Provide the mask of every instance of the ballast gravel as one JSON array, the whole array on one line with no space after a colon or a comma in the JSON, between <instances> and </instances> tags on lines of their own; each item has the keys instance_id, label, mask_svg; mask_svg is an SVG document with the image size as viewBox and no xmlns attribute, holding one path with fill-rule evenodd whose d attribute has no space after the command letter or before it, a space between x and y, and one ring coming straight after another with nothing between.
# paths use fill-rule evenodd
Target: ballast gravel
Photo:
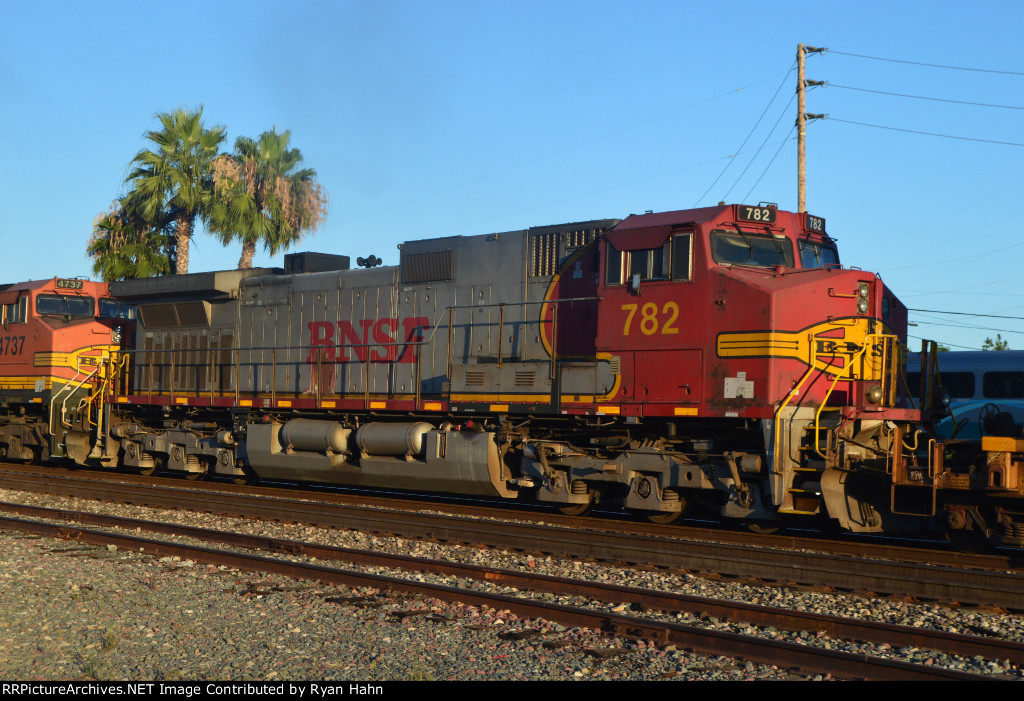
<instances>
[{"instance_id":1,"label":"ballast gravel","mask_svg":"<svg viewBox=\"0 0 1024 701\"><path fill-rule=\"evenodd\" d=\"M362 681L487 680L737 680L822 678L800 676L783 669L618 638L538 619L520 619L510 612L260 574L29 535L0 530L0 640L0 680L358 680ZM976 610L712 580L685 574L648 571L310 527L118 505L0 490L0 501L79 510L519 570L929 628L1024 641L1024 618ZM1005 660L963 659L924 649L899 649L832 639L814 632L786 632L682 614L659 614L666 620L973 672L1021 678L1024 674ZM362 567L366 571L516 595L526 594L483 582ZM533 594L550 602L580 605L578 597ZM640 615L612 602L590 602L591 607ZM331 565L356 570L346 562Z\"/></svg>"}]
</instances>

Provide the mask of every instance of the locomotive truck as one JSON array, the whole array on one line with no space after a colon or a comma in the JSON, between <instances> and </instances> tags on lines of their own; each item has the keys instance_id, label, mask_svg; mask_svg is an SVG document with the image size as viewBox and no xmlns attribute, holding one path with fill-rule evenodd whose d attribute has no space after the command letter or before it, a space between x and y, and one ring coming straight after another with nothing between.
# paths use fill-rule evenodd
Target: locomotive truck
<instances>
[{"instance_id":1,"label":"locomotive truck","mask_svg":"<svg viewBox=\"0 0 1024 701\"><path fill-rule=\"evenodd\" d=\"M547 503L571 514L595 507L624 509L669 524L695 505L763 531L799 518L832 519L846 530L861 532L914 530L929 522L955 535L1024 545L1018 446L1004 446L998 461L981 451L938 443L928 426L943 416L945 393L934 381L934 344L924 347L921 397L909 398L903 375L908 310L875 273L843 268L824 219L763 204L717 206L487 234L405 241L397 265L376 267L374 258L353 269L347 256L291 253L282 269L224 271L111 283L110 297L138 309L135 344L107 355L101 392L89 395L92 419L73 440L53 432L51 453L149 472L168 469L195 478L215 475L444 492Z\"/></svg>"}]
</instances>

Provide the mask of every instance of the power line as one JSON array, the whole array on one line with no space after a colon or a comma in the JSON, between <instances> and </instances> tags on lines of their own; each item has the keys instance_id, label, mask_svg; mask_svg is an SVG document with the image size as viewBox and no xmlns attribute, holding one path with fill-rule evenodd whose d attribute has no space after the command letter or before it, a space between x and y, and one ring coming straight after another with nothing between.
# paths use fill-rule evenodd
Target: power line
<instances>
[{"instance_id":1,"label":"power line","mask_svg":"<svg viewBox=\"0 0 1024 701\"><path fill-rule=\"evenodd\" d=\"M748 201L750 196L768 171L778 156L784 146L791 141L791 136L796 129L796 125L794 124L790 131L779 145L779 147L767 165L744 198L744 201Z\"/></svg>"},{"instance_id":2,"label":"power line","mask_svg":"<svg viewBox=\"0 0 1024 701\"><path fill-rule=\"evenodd\" d=\"M914 309L908 308L908 311L930 313L956 315L977 317L994 318L1016 320L1024 320L1024 317L1017 316L995 315L970 313L923 309Z\"/></svg>"},{"instance_id":3,"label":"power line","mask_svg":"<svg viewBox=\"0 0 1024 701\"><path fill-rule=\"evenodd\" d=\"M795 68L795 62L786 73L775 93L754 125L740 146L737 150L737 154L741 152L777 97L789 76ZM692 207L696 207L703 199L710 192L732 164L733 159L730 159L723 169L707 189L696 201Z\"/></svg>"},{"instance_id":4,"label":"power line","mask_svg":"<svg viewBox=\"0 0 1024 701\"><path fill-rule=\"evenodd\" d=\"M414 203L494 177L563 154L567 152L674 115L753 87L773 78L780 74L774 74L760 80L667 112L648 118L551 152L436 190L342 220L338 224L342 226L376 214ZM788 76L792 69L783 74Z\"/></svg>"},{"instance_id":5,"label":"power line","mask_svg":"<svg viewBox=\"0 0 1024 701\"><path fill-rule=\"evenodd\" d=\"M968 350L981 350L976 347L965 346L944 341L937 341L942 345L947 347L951 347L960 348ZM925 338L908 334L908 338L912 338L923 341L926 340L936 340L934 339L925 339Z\"/></svg>"},{"instance_id":6,"label":"power line","mask_svg":"<svg viewBox=\"0 0 1024 701\"><path fill-rule=\"evenodd\" d=\"M760 154L768 140L775 131L782 119L787 113L792 103L796 98L795 92L790 100L780 113L778 118L769 131L753 156L749 161L734 183L720 200L727 201L729 195L742 179ZM787 139L783 139L782 146L786 143Z\"/></svg>"},{"instance_id":7,"label":"power line","mask_svg":"<svg viewBox=\"0 0 1024 701\"><path fill-rule=\"evenodd\" d=\"M1024 76L1024 72L1005 71L999 70L944 65L878 57L836 51L828 49L828 52L840 55L907 64L948 69L1001 74L1010 75Z\"/></svg>"},{"instance_id":8,"label":"power line","mask_svg":"<svg viewBox=\"0 0 1024 701\"><path fill-rule=\"evenodd\" d=\"M924 320L917 323L922 323L934 326L939 326L961 329L989 331L993 331L1010 334L1024 334L1024 331L998 328L981 326L973 324L950 321L949 322L935 321L932 317L924 316L915 318Z\"/></svg>"},{"instance_id":9,"label":"power line","mask_svg":"<svg viewBox=\"0 0 1024 701\"><path fill-rule=\"evenodd\" d=\"M961 140L1011 146L1024 147L1024 143L1007 142L942 134L913 130L885 126L839 119L826 115L825 118L838 122L895 131L909 133Z\"/></svg>"},{"instance_id":10,"label":"power line","mask_svg":"<svg viewBox=\"0 0 1024 701\"><path fill-rule=\"evenodd\" d=\"M863 92L885 95L916 99L976 106L1018 110L1024 110L1024 106L1015 106L994 104L939 98L898 93L875 90L835 84L826 81L823 87L833 87Z\"/></svg>"}]
</instances>

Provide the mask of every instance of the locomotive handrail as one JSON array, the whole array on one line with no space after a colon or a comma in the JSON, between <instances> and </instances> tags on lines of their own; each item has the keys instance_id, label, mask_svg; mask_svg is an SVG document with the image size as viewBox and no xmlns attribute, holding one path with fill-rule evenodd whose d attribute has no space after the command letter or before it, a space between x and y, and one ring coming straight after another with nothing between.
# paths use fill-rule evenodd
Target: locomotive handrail
<instances>
[{"instance_id":1,"label":"locomotive handrail","mask_svg":"<svg viewBox=\"0 0 1024 701\"><path fill-rule=\"evenodd\" d=\"M485 308L507 306L555 304L568 302L589 301L601 301L602 297L597 296L586 297L551 299L522 301L518 302L510 302L479 304L459 305L448 305L443 309L470 309Z\"/></svg>"},{"instance_id":2,"label":"locomotive handrail","mask_svg":"<svg viewBox=\"0 0 1024 701\"><path fill-rule=\"evenodd\" d=\"M773 474L783 474L779 470L779 466L781 454L781 429L782 415L783 411L793 398L799 394L800 389L815 368L814 360L816 355L812 345L812 362L803 375L780 405L776 411L775 418L775 441L774 454L772 469Z\"/></svg>"},{"instance_id":3,"label":"locomotive handrail","mask_svg":"<svg viewBox=\"0 0 1024 701\"><path fill-rule=\"evenodd\" d=\"M196 349L192 348L165 348L122 351L124 368L128 366L130 357L146 354L144 367L147 372L146 393L152 402L153 393L169 392L172 398L183 391L176 378L178 368L193 368L197 370L207 364L211 370L208 379L211 402L216 394L217 367L225 368L230 364L235 402L240 398L241 353L266 353L267 348L254 346ZM277 388L277 351L305 353L314 350L367 349L366 359L367 375L366 391L368 391L369 365L385 363L395 363L404 353L395 353L396 358L388 360L372 360L369 350L387 348L418 348L432 343L432 337L424 340L341 344L305 344L275 347L272 351L271 364L271 392L272 401L276 400ZM315 392L318 402L322 393L320 382L323 358L318 352L315 361L306 363L298 359L286 362L298 365L311 365L317 373L316 381L309 391ZM193 362L180 362L182 354L203 352L210 362L198 358ZM415 382L420 382L422 353L416 352ZM226 363L216 361L216 354L230 351L232 358ZM163 387L163 372L156 378L156 371L168 369L167 386ZM205 388L198 387L199 376L197 371L195 397L205 392ZM132 390L126 377L123 395L130 395ZM257 395L261 392L254 386L249 394ZM115 394L121 393L121 389L115 386ZM155 385L161 385L160 389L153 390ZM418 385L415 393L419 395ZM267 365L264 361L258 365Z\"/></svg>"},{"instance_id":4,"label":"locomotive handrail","mask_svg":"<svg viewBox=\"0 0 1024 701\"><path fill-rule=\"evenodd\" d=\"M50 413L49 422L52 427L53 424L53 410L56 405L58 399L78 378L81 374L81 368L77 368L75 376L58 391L53 397L50 403ZM63 428L71 428L70 424L66 424L64 420L64 410L62 404L62 411L60 423ZM74 390L71 391L72 395Z\"/></svg>"},{"instance_id":5,"label":"locomotive handrail","mask_svg":"<svg viewBox=\"0 0 1024 701\"><path fill-rule=\"evenodd\" d=\"M72 427L70 423L65 422L66 410L67 401L73 396L76 391L82 388L87 381L99 372L101 365L97 365L95 369L81 380L75 388L70 391L68 395L61 404L61 426L64 428L70 428ZM73 379L65 388L70 386L75 381ZM80 372L76 374L76 379L80 373Z\"/></svg>"},{"instance_id":6,"label":"locomotive handrail","mask_svg":"<svg viewBox=\"0 0 1024 701\"><path fill-rule=\"evenodd\" d=\"M883 348L883 353L879 372L883 398L886 394L886 385L890 383L885 380L889 375L886 371L886 360L888 353L888 344L896 339L894 335L884 334L866 334L862 349L852 356L840 372L836 374L824 397L815 413L815 453L827 461L827 456L820 451L820 416L837 383L850 372L852 380L852 371L858 360L863 358L869 349L873 347L877 341L871 339L879 339Z\"/></svg>"}]
</instances>

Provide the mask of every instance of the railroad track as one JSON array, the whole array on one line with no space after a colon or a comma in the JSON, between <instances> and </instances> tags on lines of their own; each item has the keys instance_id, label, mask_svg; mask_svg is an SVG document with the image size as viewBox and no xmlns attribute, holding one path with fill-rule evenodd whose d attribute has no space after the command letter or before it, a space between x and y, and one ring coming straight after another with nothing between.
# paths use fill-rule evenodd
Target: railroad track
<instances>
[{"instance_id":1,"label":"railroad track","mask_svg":"<svg viewBox=\"0 0 1024 701\"><path fill-rule=\"evenodd\" d=\"M87 480L95 479L107 484L112 481L142 485L176 485L182 488L227 495L244 494L306 500L353 507L366 506L403 511L429 511L476 518L538 523L589 530L601 529L621 533L662 536L680 539L792 549L812 549L817 552L966 568L1024 572L1024 556L1015 551L987 554L959 552L950 548L944 540L915 540L911 542L887 536L857 536L843 540L828 539L813 531L776 534L761 534L728 527L689 525L662 526L644 521L629 520L620 512L596 512L595 516L572 517L532 504L509 508L502 501L490 502L437 495L389 495L381 492L351 491L308 486L270 486L263 482L256 486L241 486L218 481L190 482L177 476L145 477L139 475L81 468L37 467L0 461L0 488L10 479L13 488L31 489L31 482L19 476L36 475L45 479L57 475ZM14 486L14 481L26 487Z\"/></svg>"},{"instance_id":2,"label":"railroad track","mask_svg":"<svg viewBox=\"0 0 1024 701\"><path fill-rule=\"evenodd\" d=\"M114 546L155 556L175 556L209 564L357 587L373 587L394 592L509 610L521 616L548 618L564 625L593 628L606 633L684 647L705 655L722 655L812 674L828 674L842 678L888 680L990 680L994 677L747 635L664 621L655 617L618 614L589 607L554 604L522 595L515 596L327 566L317 563L257 555L78 527L83 524L133 531L141 530L237 548L266 551L284 557L334 561L461 578L519 590L567 594L624 607L637 606L671 614L678 612L729 618L763 626L795 630L819 630L836 637L900 646L927 647L966 657L976 656L1024 663L1024 644L811 614L648 590L354 549L329 546L90 513L2 503L0 511L77 524L73 526L0 516L0 528L71 540L100 547Z\"/></svg>"},{"instance_id":3,"label":"railroad track","mask_svg":"<svg viewBox=\"0 0 1024 701\"><path fill-rule=\"evenodd\" d=\"M591 519L585 529L535 522L518 522L514 530L504 520L329 503L312 494L301 500L294 491L274 490L245 493L186 482L122 480L115 475L103 480L42 473L34 474L0 472L0 487L115 501L164 508L185 509L354 530L539 553L721 575L758 581L821 587L877 595L910 596L918 599L1001 607L1007 610L1024 609L1024 577L1021 573L907 561L903 552L898 560L869 557L792 550L769 546L696 540L673 535L638 533L631 528L617 529L618 524Z\"/></svg>"}]
</instances>

